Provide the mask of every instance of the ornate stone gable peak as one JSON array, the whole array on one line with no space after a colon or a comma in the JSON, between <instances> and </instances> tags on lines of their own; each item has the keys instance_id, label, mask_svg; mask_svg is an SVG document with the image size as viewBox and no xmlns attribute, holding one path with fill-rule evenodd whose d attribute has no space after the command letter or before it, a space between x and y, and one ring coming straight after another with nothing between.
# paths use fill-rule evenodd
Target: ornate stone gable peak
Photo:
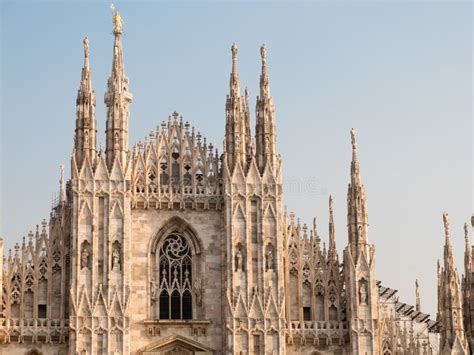
<instances>
[{"instance_id":1,"label":"ornate stone gable peak","mask_svg":"<svg viewBox=\"0 0 474 355\"><path fill-rule=\"evenodd\" d=\"M188 122L184 123L182 117L175 111L169 118L167 123L163 122L156 132L151 131L148 137L142 142L137 143L134 147L131 160L132 167L131 182L132 206L136 208L194 209L220 209L222 190L222 178L221 167L217 149L191 127Z\"/></svg>"}]
</instances>

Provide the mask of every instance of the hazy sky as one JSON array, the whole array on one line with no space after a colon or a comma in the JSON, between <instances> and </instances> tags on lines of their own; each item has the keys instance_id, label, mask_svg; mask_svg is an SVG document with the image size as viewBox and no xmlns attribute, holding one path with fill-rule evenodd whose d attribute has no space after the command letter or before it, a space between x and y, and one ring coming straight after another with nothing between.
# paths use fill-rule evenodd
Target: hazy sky
<instances>
[{"instance_id":1,"label":"hazy sky","mask_svg":"<svg viewBox=\"0 0 474 355\"><path fill-rule=\"evenodd\" d=\"M254 106L259 79L261 43L267 44L271 89L277 112L278 149L284 159L285 203L304 222L309 223L318 215L320 235L327 241L327 202L329 193L334 194L338 249L342 250L347 241L346 220L346 193L351 153L349 130L356 127L363 182L366 186L370 227L369 240L377 246L377 277L384 285L400 290L400 300L414 304L414 280L420 278L423 310L433 314L436 308L436 260L441 257L444 238L442 214L445 209L451 216L451 234L459 269L463 273L463 223L469 219L472 211L472 4L468 2L376 2L358 3L332 2L269 2L255 3L193 2L135 2L115 3L124 18L124 41L125 65L134 99L131 106L130 141L135 143L176 109L221 150L225 123L224 109L230 70L230 46L235 40L239 47L239 68L242 87L249 86ZM2 5L1 92L1 232L9 248L50 213L51 193L58 191L59 165L64 162L68 176L75 120L75 102L83 59L82 37L89 36L94 88L96 92L99 140L103 141L105 125L103 97L112 62L113 40L109 3L12 2L4 1Z\"/></svg>"}]
</instances>

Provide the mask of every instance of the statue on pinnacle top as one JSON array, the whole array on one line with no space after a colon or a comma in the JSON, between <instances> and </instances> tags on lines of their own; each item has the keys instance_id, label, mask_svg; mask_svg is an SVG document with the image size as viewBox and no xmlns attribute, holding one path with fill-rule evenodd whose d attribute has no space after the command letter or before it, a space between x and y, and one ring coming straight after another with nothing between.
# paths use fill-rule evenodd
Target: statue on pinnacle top
<instances>
[{"instance_id":1,"label":"statue on pinnacle top","mask_svg":"<svg viewBox=\"0 0 474 355\"><path fill-rule=\"evenodd\" d=\"M111 9L113 13L114 32L114 33L119 34L117 33L122 33L123 20L120 14L113 4L111 4Z\"/></svg>"}]
</instances>

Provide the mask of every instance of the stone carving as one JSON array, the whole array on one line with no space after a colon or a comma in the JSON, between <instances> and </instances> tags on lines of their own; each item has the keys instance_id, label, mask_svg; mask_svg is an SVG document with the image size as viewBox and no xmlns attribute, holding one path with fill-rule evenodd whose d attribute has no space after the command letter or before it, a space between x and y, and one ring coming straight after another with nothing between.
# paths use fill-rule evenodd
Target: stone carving
<instances>
[{"instance_id":1,"label":"stone carving","mask_svg":"<svg viewBox=\"0 0 474 355\"><path fill-rule=\"evenodd\" d=\"M262 63L265 64L266 64L267 49L266 48L265 44L263 44L260 49L261 53Z\"/></svg>"},{"instance_id":2,"label":"stone carving","mask_svg":"<svg viewBox=\"0 0 474 355\"><path fill-rule=\"evenodd\" d=\"M198 306L202 306L202 283L201 279L197 278L194 282L194 292L196 299L196 305Z\"/></svg>"},{"instance_id":3,"label":"stone carving","mask_svg":"<svg viewBox=\"0 0 474 355\"><path fill-rule=\"evenodd\" d=\"M150 288L151 300L153 304L156 300L156 284L155 279L156 278L152 277L150 283Z\"/></svg>"},{"instance_id":4,"label":"stone carving","mask_svg":"<svg viewBox=\"0 0 474 355\"><path fill-rule=\"evenodd\" d=\"M89 267L89 256L90 254L88 248L88 243L84 241L81 253L81 269L88 269Z\"/></svg>"},{"instance_id":5,"label":"stone carving","mask_svg":"<svg viewBox=\"0 0 474 355\"><path fill-rule=\"evenodd\" d=\"M267 253L266 258L266 269L269 270L273 270L274 260L272 248L270 248Z\"/></svg>"},{"instance_id":6,"label":"stone carving","mask_svg":"<svg viewBox=\"0 0 474 355\"><path fill-rule=\"evenodd\" d=\"M235 265L236 271L243 271L243 255L240 249L241 248L238 248L236 254L236 267Z\"/></svg>"},{"instance_id":7,"label":"stone carving","mask_svg":"<svg viewBox=\"0 0 474 355\"><path fill-rule=\"evenodd\" d=\"M367 305L368 292L367 287L367 283L363 278L359 283L359 287L360 303L363 305Z\"/></svg>"},{"instance_id":8,"label":"stone carving","mask_svg":"<svg viewBox=\"0 0 474 355\"><path fill-rule=\"evenodd\" d=\"M119 243L118 245L114 247L112 254L112 270L120 270L121 266L120 249Z\"/></svg>"},{"instance_id":9,"label":"stone carving","mask_svg":"<svg viewBox=\"0 0 474 355\"><path fill-rule=\"evenodd\" d=\"M85 37L83 41L84 53L84 55L86 58L89 57L89 42L88 37Z\"/></svg>"}]
</instances>

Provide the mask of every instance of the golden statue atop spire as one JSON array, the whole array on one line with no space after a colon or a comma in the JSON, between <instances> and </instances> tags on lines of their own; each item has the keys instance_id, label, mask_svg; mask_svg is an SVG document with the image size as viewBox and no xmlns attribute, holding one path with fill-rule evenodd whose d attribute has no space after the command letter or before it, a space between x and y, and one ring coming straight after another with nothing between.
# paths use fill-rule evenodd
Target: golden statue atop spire
<instances>
[{"instance_id":1,"label":"golden statue atop spire","mask_svg":"<svg viewBox=\"0 0 474 355\"><path fill-rule=\"evenodd\" d=\"M113 4L112 3L110 7L113 13L114 32L116 34L122 33L123 20L120 14Z\"/></svg>"}]
</instances>

